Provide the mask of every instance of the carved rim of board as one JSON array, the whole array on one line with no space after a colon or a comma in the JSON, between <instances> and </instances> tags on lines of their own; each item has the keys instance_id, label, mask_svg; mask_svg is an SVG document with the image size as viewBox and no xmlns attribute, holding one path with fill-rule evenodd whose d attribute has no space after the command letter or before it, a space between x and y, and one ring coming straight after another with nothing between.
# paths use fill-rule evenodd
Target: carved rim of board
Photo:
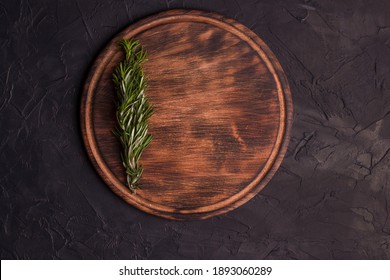
<instances>
[{"instance_id":1,"label":"carved rim of board","mask_svg":"<svg viewBox=\"0 0 390 280\"><path fill-rule=\"evenodd\" d=\"M280 64L275 56L265 43L253 32L243 25L234 20L215 13L196 10L169 10L151 16L132 24L112 39L95 61L90 71L83 91L81 103L81 127L83 139L89 156L94 166L107 185L119 196L132 205L148 213L167 218L180 220L187 219L202 219L225 213L234 209L247 202L265 187L279 167L286 152L290 136L292 123L292 103L291 94L287 79ZM106 164L99 151L95 137L92 117L93 91L107 64L118 50L115 46L119 38L131 38L144 31L159 25L184 21L197 22L210 24L228 31L247 43L259 55L266 65L274 80L277 88L280 112L279 128L276 140L270 156L259 174L254 178L252 182L239 192L227 199L214 204L192 209L179 210L174 208L155 204L137 195L131 194L129 190L113 173Z\"/></svg>"}]
</instances>

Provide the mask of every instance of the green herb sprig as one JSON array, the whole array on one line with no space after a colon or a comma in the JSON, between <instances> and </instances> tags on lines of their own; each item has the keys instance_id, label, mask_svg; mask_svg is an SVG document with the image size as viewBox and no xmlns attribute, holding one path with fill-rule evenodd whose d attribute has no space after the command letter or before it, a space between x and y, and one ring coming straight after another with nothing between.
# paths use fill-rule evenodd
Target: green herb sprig
<instances>
[{"instance_id":1,"label":"green herb sprig","mask_svg":"<svg viewBox=\"0 0 390 280\"><path fill-rule=\"evenodd\" d=\"M139 161L143 152L152 141L152 135L148 134L148 121L153 113L153 109L148 99L145 94L147 83L143 70L143 63L147 60L147 55L138 41L124 39L118 43L125 53L125 59L118 65L113 74L113 79L118 99L116 115L118 126L114 132L120 141L123 149L121 156L123 165L125 169L127 178L127 184L130 190L134 193L140 186L139 182L142 175L143 169Z\"/></svg>"}]
</instances>

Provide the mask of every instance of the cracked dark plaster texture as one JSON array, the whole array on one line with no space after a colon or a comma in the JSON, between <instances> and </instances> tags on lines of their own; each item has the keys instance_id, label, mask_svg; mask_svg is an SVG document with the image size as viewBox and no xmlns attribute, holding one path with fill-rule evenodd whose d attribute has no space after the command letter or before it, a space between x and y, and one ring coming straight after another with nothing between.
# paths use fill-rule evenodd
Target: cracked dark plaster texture
<instances>
[{"instance_id":1,"label":"cracked dark plaster texture","mask_svg":"<svg viewBox=\"0 0 390 280\"><path fill-rule=\"evenodd\" d=\"M390 259L390 184L390 17L390 1L297 1L95 1L87 0L55 1L1 0L0 5L0 182L1 259L311 259ZM295 121L288 151L281 167L267 187L250 202L230 213L203 221L177 222L151 216L129 206L108 189L91 166L82 144L78 113L82 86L91 63L110 38L129 24L145 16L172 8L190 8L214 11L240 21L259 35L277 55L288 77L293 95Z\"/></svg>"}]
</instances>

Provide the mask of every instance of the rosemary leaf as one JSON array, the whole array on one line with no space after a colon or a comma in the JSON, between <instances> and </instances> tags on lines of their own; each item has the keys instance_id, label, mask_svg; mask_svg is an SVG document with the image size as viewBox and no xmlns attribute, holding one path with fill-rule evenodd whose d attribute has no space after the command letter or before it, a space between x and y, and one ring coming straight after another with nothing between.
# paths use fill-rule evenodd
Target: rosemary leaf
<instances>
[{"instance_id":1,"label":"rosemary leaf","mask_svg":"<svg viewBox=\"0 0 390 280\"><path fill-rule=\"evenodd\" d=\"M120 141L123 149L121 155L122 163L125 169L127 184L130 190L135 193L136 189L140 188L139 182L142 175L143 169L139 161L143 152L148 146L152 140L152 135L148 134L148 121L153 113L153 109L145 93L147 82L142 67L147 58L147 54L137 40L130 40L124 39L118 43L125 53L125 59L118 65L113 74L113 79L118 99L116 115L117 121L117 127L114 133Z\"/></svg>"}]
</instances>

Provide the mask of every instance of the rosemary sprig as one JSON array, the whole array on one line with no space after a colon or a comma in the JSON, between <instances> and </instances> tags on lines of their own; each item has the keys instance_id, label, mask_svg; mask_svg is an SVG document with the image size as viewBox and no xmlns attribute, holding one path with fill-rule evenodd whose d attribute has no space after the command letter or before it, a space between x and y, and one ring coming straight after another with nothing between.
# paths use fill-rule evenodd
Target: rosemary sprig
<instances>
[{"instance_id":1,"label":"rosemary sprig","mask_svg":"<svg viewBox=\"0 0 390 280\"><path fill-rule=\"evenodd\" d=\"M148 120L153 113L153 109L145 94L147 83L142 67L143 63L147 60L147 55L138 41L124 39L118 43L125 53L125 59L118 65L113 74L113 80L117 94L118 99L116 115L118 126L114 133L119 139L122 145L123 151L121 155L123 165L126 171L128 188L133 192L140 187L139 183L143 170L139 161L143 152L148 146L152 140L152 135L148 134Z\"/></svg>"}]
</instances>

